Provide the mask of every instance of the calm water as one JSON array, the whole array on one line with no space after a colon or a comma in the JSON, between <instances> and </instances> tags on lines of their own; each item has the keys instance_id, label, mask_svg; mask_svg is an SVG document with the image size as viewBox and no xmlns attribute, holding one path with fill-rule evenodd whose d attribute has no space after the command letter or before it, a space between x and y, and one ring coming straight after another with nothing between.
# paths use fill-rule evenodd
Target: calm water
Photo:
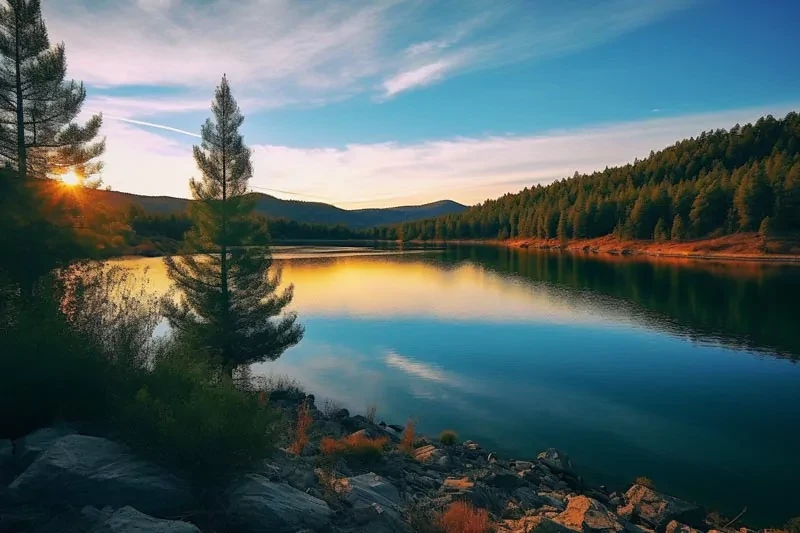
<instances>
[{"instance_id":1,"label":"calm water","mask_svg":"<svg viewBox=\"0 0 800 533\"><path fill-rule=\"evenodd\" d=\"M290 373L321 399L333 398L356 413L375 403L379 418L395 424L416 417L421 432L434 435L447 427L507 456L528 457L551 445L567 451L585 477L619 489L639 475L651 477L659 488L735 515L748 505L747 519L754 524L776 524L800 513L800 365L800 266L667 261L651 262L625 258L564 255L483 247L464 247L433 251L381 252L348 249L284 248L278 254L286 280L296 283L294 307L307 329L305 339L275 362L254 367L259 373ZM150 267L149 275L159 291L168 287L159 259L125 260L131 268Z\"/></svg>"}]
</instances>

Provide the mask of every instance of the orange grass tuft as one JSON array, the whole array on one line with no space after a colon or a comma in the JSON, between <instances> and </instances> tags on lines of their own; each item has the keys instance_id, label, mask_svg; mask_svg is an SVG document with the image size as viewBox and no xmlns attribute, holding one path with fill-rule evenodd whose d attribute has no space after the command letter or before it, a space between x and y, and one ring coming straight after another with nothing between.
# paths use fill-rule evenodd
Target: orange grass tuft
<instances>
[{"instance_id":1,"label":"orange grass tuft","mask_svg":"<svg viewBox=\"0 0 800 533\"><path fill-rule=\"evenodd\" d=\"M446 533L488 533L490 526L490 522L487 510L476 508L467 502L459 501L451 504L443 514L437 520L439 526Z\"/></svg>"},{"instance_id":2,"label":"orange grass tuft","mask_svg":"<svg viewBox=\"0 0 800 533\"><path fill-rule=\"evenodd\" d=\"M402 439L400 444L399 449L403 452L410 455L414 452L415 430L415 425L416 421L412 419L409 419L404 430Z\"/></svg>"},{"instance_id":3,"label":"orange grass tuft","mask_svg":"<svg viewBox=\"0 0 800 533\"><path fill-rule=\"evenodd\" d=\"M388 437L384 437L370 438L360 433L338 439L330 437L324 437L320 444L320 449L324 455L348 455L364 457L377 457L382 454L389 441Z\"/></svg>"},{"instance_id":4,"label":"orange grass tuft","mask_svg":"<svg viewBox=\"0 0 800 533\"><path fill-rule=\"evenodd\" d=\"M298 415L295 430L294 440L290 446L290 452L296 455L300 455L308 443L309 440L307 432L313 420L310 411L308 402L303 401L298 408Z\"/></svg>"}]
</instances>

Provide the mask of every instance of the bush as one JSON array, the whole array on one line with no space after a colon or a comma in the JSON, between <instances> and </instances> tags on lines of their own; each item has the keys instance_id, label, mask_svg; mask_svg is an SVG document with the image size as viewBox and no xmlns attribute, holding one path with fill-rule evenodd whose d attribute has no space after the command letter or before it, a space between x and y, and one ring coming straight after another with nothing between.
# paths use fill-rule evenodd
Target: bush
<instances>
[{"instance_id":1,"label":"bush","mask_svg":"<svg viewBox=\"0 0 800 533\"><path fill-rule=\"evenodd\" d=\"M118 427L124 440L143 455L180 471L196 482L203 484L248 466L270 454L276 445L279 415L258 399L258 395L236 389L230 381L219 377L218 371L178 351L156 361L152 370L145 375L143 384L132 398L122 399L114 425Z\"/></svg>"},{"instance_id":2,"label":"bush","mask_svg":"<svg viewBox=\"0 0 800 533\"><path fill-rule=\"evenodd\" d=\"M323 455L334 456L353 457L365 460L374 460L381 456L389 441L388 437L369 438L362 433L356 433L339 439L335 439L331 437L324 437L319 445Z\"/></svg>"},{"instance_id":3,"label":"bush","mask_svg":"<svg viewBox=\"0 0 800 533\"><path fill-rule=\"evenodd\" d=\"M445 430L440 434L439 439L442 445L451 446L456 444L457 440L457 435L455 431L449 430Z\"/></svg>"},{"instance_id":4,"label":"bush","mask_svg":"<svg viewBox=\"0 0 800 533\"><path fill-rule=\"evenodd\" d=\"M445 533L485 533L489 531L490 523L488 513L485 509L479 509L466 502L460 501L451 504L443 514L438 518L438 523Z\"/></svg>"},{"instance_id":5,"label":"bush","mask_svg":"<svg viewBox=\"0 0 800 533\"><path fill-rule=\"evenodd\" d=\"M644 476L641 476L636 478L634 482L637 484L647 487L651 489L655 489L655 485L653 481L649 478Z\"/></svg>"},{"instance_id":6,"label":"bush","mask_svg":"<svg viewBox=\"0 0 800 533\"><path fill-rule=\"evenodd\" d=\"M415 437L415 427L416 421L412 419L409 419L404 430L402 439L400 444L399 449L403 452L410 455L413 454L415 446L414 447Z\"/></svg>"}]
</instances>

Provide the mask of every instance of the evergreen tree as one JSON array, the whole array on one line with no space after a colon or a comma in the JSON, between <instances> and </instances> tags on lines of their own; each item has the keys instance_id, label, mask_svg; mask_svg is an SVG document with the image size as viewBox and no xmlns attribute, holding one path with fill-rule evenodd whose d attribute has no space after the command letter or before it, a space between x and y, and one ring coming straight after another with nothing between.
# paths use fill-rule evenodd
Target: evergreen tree
<instances>
[{"instance_id":1,"label":"evergreen tree","mask_svg":"<svg viewBox=\"0 0 800 533\"><path fill-rule=\"evenodd\" d=\"M164 260L170 277L182 293L181 301L168 300L165 304L165 315L178 335L206 350L219 361L229 376L236 367L256 362L275 359L302 338L303 330L293 313L282 313L293 297L293 285L279 292L280 270L272 269L272 258L267 247L246 247L251 223L248 219L254 205L247 197L247 184L252 172L250 152L238 130L244 119L231 93L227 79L223 77L216 91L212 109L214 120L208 119L202 128L202 143L194 148L194 157L202 176L199 180L192 179L190 183L195 202L192 213L194 227L187 240L192 251L205 251L204 256L186 255L180 258L168 257Z\"/></svg>"},{"instance_id":2,"label":"evergreen tree","mask_svg":"<svg viewBox=\"0 0 800 533\"><path fill-rule=\"evenodd\" d=\"M768 249L768 242L771 236L772 232L772 226L771 221L769 215L761 221L759 228L759 235L760 235L764 252L767 253Z\"/></svg>"},{"instance_id":3,"label":"evergreen tree","mask_svg":"<svg viewBox=\"0 0 800 533\"><path fill-rule=\"evenodd\" d=\"M679 242L685 239L686 235L686 231L684 225L682 217L680 215L676 215L673 221L671 232L671 240L674 241Z\"/></svg>"},{"instance_id":4,"label":"evergreen tree","mask_svg":"<svg viewBox=\"0 0 800 533\"><path fill-rule=\"evenodd\" d=\"M668 238L666 228L663 218L659 218L656 224L654 231L653 237L656 242L665 242Z\"/></svg>"},{"instance_id":5,"label":"evergreen tree","mask_svg":"<svg viewBox=\"0 0 800 533\"><path fill-rule=\"evenodd\" d=\"M83 127L73 122L80 111L86 95L84 84L65 80L67 67L64 44L51 47L43 19L39 0L6 0L5 6L0 6L0 122L0 158L17 170L23 180L28 176L40 178L73 170L81 178L97 175L102 165L95 159L105 151L105 140L95 141L102 123L101 115L93 116ZM100 180L95 180L93 185L98 185Z\"/></svg>"}]
</instances>

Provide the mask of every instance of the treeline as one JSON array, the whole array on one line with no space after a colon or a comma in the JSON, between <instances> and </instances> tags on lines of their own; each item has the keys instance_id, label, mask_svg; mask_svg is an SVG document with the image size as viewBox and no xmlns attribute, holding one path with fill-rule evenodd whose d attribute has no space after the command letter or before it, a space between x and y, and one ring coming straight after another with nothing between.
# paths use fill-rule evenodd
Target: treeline
<instances>
[{"instance_id":1,"label":"treeline","mask_svg":"<svg viewBox=\"0 0 800 533\"><path fill-rule=\"evenodd\" d=\"M792 111L781 120L767 115L753 124L706 132L627 165L587 174L578 174L545 186L540 185L485 202L462 213L378 229L374 232L381 238L408 240L495 238L590 238L613 234L622 239L653 239L659 241L711 237L743 231L800 232L800 115Z\"/></svg>"}]
</instances>

